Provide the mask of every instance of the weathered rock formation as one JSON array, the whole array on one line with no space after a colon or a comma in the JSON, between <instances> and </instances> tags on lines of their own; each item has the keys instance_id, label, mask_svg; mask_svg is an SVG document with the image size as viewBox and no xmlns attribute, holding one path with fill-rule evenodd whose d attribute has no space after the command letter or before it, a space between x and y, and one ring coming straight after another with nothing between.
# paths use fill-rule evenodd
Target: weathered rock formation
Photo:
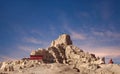
<instances>
[{"instance_id":1,"label":"weathered rock formation","mask_svg":"<svg viewBox=\"0 0 120 74\"><path fill-rule=\"evenodd\" d=\"M42 55L44 56L43 61L44 62L48 62L49 64L50 60L52 62L61 63L65 63L71 65L73 65L73 67L78 67L76 68L83 67L84 67L83 64L86 65L93 64L93 65L90 66L95 66L94 64L104 64L105 62L105 60L104 59L96 58L97 57L93 54L89 54L87 51L87 53L85 52L81 49L77 47L72 44L72 41L69 35L65 34L64 34L60 36L59 37L59 38L53 41L52 42L50 47L47 48L49 49L42 49L36 50L32 52L31 51L31 55ZM97 66L96 67L97 69Z\"/></svg>"},{"instance_id":2,"label":"weathered rock formation","mask_svg":"<svg viewBox=\"0 0 120 74\"><path fill-rule=\"evenodd\" d=\"M119 68L120 70L120 65L110 64L105 64L105 58L98 58L93 54L91 54L87 52L85 52L81 49L73 45L72 41L69 35L65 34L64 34L60 36L59 37L59 38L53 41L52 40L51 46L46 49L40 48L36 50L33 50L30 55L41 55L43 56L42 60L31 60L28 58L24 58L20 60L17 60L8 62L4 62L0 63L0 74L8 73L13 74L47 74L49 72L50 72L49 74L120 74ZM43 73L41 72L43 69Z\"/></svg>"}]
</instances>

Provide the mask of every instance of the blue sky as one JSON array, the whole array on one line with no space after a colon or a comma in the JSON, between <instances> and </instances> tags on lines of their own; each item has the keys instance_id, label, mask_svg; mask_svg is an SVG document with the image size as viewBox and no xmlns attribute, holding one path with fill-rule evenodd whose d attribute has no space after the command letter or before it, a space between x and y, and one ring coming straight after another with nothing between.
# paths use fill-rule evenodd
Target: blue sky
<instances>
[{"instance_id":1,"label":"blue sky","mask_svg":"<svg viewBox=\"0 0 120 74\"><path fill-rule=\"evenodd\" d=\"M17 58L28 57L30 52L35 49L40 48L46 48L50 45L51 41L55 39L60 35L64 33L66 33L70 35L72 40L74 44L84 50L89 52L94 53L98 56L104 56L108 58L113 58L113 59L116 63L120 62L120 29L120 1L118 0L0 0L0 57L4 59L9 58Z\"/></svg>"}]
</instances>

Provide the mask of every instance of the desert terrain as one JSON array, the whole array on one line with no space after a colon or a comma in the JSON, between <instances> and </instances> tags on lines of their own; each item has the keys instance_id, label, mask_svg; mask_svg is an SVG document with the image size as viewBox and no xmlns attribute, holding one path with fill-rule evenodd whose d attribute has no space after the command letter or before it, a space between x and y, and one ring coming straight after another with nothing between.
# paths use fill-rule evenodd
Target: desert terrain
<instances>
[{"instance_id":1,"label":"desert terrain","mask_svg":"<svg viewBox=\"0 0 120 74\"><path fill-rule=\"evenodd\" d=\"M30 55L34 56L38 55L36 56L42 55L41 58L33 57L34 58L28 57L29 58L24 58L17 60L8 61L0 62L0 74L120 74L120 66L119 64L109 63L110 64L106 63L105 64L105 60L104 56L103 58L96 57L95 54L87 52L84 52L84 50L79 48L74 45L69 35L65 34L61 34L57 39L52 41L50 46L46 49L42 48L40 48L36 50L31 51Z\"/></svg>"}]
</instances>

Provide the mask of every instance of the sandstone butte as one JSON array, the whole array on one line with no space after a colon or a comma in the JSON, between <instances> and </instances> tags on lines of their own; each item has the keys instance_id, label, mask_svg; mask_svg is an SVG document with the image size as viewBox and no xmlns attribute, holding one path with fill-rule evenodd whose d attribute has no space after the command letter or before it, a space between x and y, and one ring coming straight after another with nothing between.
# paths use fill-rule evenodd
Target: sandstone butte
<instances>
[{"instance_id":1,"label":"sandstone butte","mask_svg":"<svg viewBox=\"0 0 120 74\"><path fill-rule=\"evenodd\" d=\"M73 43L69 35L65 34L61 34L57 39L52 41L50 46L46 49L42 48L38 48L37 50L33 50L30 54L30 58L24 58L20 60L9 61L1 62L0 65L0 74L120 74L120 65L111 63L109 64L105 64L105 60L104 56L103 58L96 57L95 54L90 54L92 53L85 52L81 49L73 45Z\"/></svg>"}]
</instances>

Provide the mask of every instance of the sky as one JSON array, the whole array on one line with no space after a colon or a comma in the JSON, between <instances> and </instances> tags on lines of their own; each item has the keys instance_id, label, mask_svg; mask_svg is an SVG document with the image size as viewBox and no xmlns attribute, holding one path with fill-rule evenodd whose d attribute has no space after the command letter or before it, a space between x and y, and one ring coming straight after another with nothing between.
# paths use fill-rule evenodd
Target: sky
<instances>
[{"instance_id":1,"label":"sky","mask_svg":"<svg viewBox=\"0 0 120 74\"><path fill-rule=\"evenodd\" d=\"M47 48L53 40L55 40L60 35L64 33L68 34L70 35L74 45L78 46L80 48L84 50L82 51L93 53L97 55L95 56L106 57L106 60L112 58L115 63L120 63L120 0L0 0L0 59L14 59L18 58L29 57L30 52L38 48Z\"/></svg>"}]
</instances>

